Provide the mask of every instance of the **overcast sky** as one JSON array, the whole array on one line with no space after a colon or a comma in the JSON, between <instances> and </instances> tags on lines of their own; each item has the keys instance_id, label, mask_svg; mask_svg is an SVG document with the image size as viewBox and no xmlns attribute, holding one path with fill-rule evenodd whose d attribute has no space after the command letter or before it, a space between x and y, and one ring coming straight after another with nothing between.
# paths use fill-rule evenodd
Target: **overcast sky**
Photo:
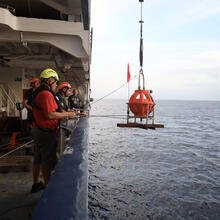
<instances>
[{"instance_id":1,"label":"overcast sky","mask_svg":"<svg viewBox=\"0 0 220 220\"><path fill-rule=\"evenodd\" d=\"M153 97L156 99L201 100L220 100L220 0L145 0L143 4L143 14L144 62L143 67L144 71L146 88L153 90ZM92 97L96 98L100 98L117 88L126 83L127 71L127 63L130 63L131 77L133 77L139 73L139 67L140 9L140 4L138 0L92 0L92 6L91 25L93 28L93 44L91 74L91 81ZM127 86L107 98L127 98ZM130 81L130 95L137 87L138 83L137 78Z\"/></svg>"}]
</instances>

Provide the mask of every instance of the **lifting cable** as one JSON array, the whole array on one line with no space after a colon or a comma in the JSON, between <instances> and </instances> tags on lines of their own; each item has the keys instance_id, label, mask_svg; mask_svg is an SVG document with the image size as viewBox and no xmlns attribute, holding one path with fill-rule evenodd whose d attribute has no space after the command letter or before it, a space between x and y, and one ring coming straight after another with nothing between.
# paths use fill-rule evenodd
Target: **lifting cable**
<instances>
[{"instance_id":1,"label":"lifting cable","mask_svg":"<svg viewBox=\"0 0 220 220\"><path fill-rule=\"evenodd\" d=\"M139 75L138 73L138 89L140 89L140 76L142 76L143 80L143 89L145 89L145 82L143 70L143 22L144 24L142 13L143 8L142 3L145 1L143 0L139 0L139 1L141 4L141 20L139 21L140 25L140 43L139 54L140 68ZM127 82L121 85L121 86L114 90L97 100L91 103L91 105L92 105L111 95L116 92L123 87L129 83ZM135 75L135 76L130 79L132 80L137 77L137 75Z\"/></svg>"},{"instance_id":2,"label":"lifting cable","mask_svg":"<svg viewBox=\"0 0 220 220\"><path fill-rule=\"evenodd\" d=\"M142 4L144 0L139 0L139 1L141 4L141 20L139 21L140 25L140 43L139 54L140 68L138 80L138 87L139 91L141 89L140 82L140 76L142 76L143 80L143 90L145 90L145 82L143 70L143 48L144 50L143 45L143 22L144 24L142 13L143 8Z\"/></svg>"},{"instance_id":3,"label":"lifting cable","mask_svg":"<svg viewBox=\"0 0 220 220\"><path fill-rule=\"evenodd\" d=\"M142 76L143 80L143 89L145 89L145 82L143 70L143 23L144 23L142 15L142 3L145 1L143 0L139 0L139 1L141 4L141 20L139 21L140 25L140 43L139 54L140 70L138 76L138 88L140 91L140 76ZM90 104L92 105L111 95L119 90L123 87L129 83L127 82L126 82L119 87L110 92L104 96L93 102ZM90 115L90 117L102 117L115 118L119 118L117 117L121 116L123 117L127 115ZM135 76L131 78L131 80L135 79L137 76L136 74Z\"/></svg>"}]
</instances>

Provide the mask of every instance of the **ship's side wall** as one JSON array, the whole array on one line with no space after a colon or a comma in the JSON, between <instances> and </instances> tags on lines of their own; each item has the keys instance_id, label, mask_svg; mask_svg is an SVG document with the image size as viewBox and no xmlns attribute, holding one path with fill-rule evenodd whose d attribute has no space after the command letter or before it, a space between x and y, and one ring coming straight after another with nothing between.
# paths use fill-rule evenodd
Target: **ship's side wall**
<instances>
[{"instance_id":1,"label":"ship's side wall","mask_svg":"<svg viewBox=\"0 0 220 220\"><path fill-rule=\"evenodd\" d=\"M37 206L33 214L32 220L68 220L72 219L77 220L86 220L88 216L88 158L88 118L81 118L78 123L76 128L71 135L69 143L65 150L63 155L56 168L54 173Z\"/></svg>"}]
</instances>

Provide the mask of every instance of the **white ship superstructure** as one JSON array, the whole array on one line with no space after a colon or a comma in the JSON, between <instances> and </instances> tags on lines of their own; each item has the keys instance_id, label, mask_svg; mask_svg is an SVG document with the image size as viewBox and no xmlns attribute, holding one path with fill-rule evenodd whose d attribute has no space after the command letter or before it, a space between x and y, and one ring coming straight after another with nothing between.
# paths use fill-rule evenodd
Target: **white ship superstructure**
<instances>
[{"instance_id":1,"label":"white ship superstructure","mask_svg":"<svg viewBox=\"0 0 220 220\"><path fill-rule=\"evenodd\" d=\"M52 68L57 70L62 80L71 82L73 87L78 88L83 100L84 105L88 104L89 100L90 58L91 43L90 26L90 0L10 0L1 0L0 3L0 112L6 112L8 116L18 114L15 109L14 103L22 101L23 92L29 87L29 79L33 76L39 76L40 71L46 68Z\"/></svg>"}]
</instances>

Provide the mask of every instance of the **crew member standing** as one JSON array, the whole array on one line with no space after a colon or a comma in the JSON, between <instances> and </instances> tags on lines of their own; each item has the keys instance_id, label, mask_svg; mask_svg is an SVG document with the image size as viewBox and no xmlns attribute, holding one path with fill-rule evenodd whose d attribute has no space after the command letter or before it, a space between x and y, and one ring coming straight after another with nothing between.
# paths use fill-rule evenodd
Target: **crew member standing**
<instances>
[{"instance_id":1,"label":"crew member standing","mask_svg":"<svg viewBox=\"0 0 220 220\"><path fill-rule=\"evenodd\" d=\"M55 92L59 78L57 72L52 69L46 69L41 72L40 77L40 85L37 89L34 94L33 109L34 121L32 130L32 134L35 142L34 156L33 173L33 183L31 191L33 193L38 191L44 188L48 183L51 174L51 170L55 167L56 161L56 149L58 144L57 137L57 132L58 128L59 120L64 119L72 118L76 117L76 113L72 112L58 112L58 105L55 96ZM40 169L42 172L44 182L39 181Z\"/></svg>"},{"instance_id":2,"label":"crew member standing","mask_svg":"<svg viewBox=\"0 0 220 220\"><path fill-rule=\"evenodd\" d=\"M73 94L69 96L68 101L69 105L71 109L80 110L81 104L81 99L80 95L75 87L73 90Z\"/></svg>"},{"instance_id":3,"label":"crew member standing","mask_svg":"<svg viewBox=\"0 0 220 220\"><path fill-rule=\"evenodd\" d=\"M24 107L26 108L28 113L27 114L27 120L28 126L29 128L32 123L33 119L32 109L33 101L33 94L34 92L40 84L40 79L35 77L31 78L30 82L30 86L31 88L27 90L25 94L24 95L23 102L22 102Z\"/></svg>"},{"instance_id":4,"label":"crew member standing","mask_svg":"<svg viewBox=\"0 0 220 220\"><path fill-rule=\"evenodd\" d=\"M67 104L66 103L66 98L70 96L71 92L70 91L71 87L70 83L66 82L61 82L58 86L58 92L56 94L56 98L59 104L58 105L58 106L61 112L62 111L70 111L70 110Z\"/></svg>"}]
</instances>

